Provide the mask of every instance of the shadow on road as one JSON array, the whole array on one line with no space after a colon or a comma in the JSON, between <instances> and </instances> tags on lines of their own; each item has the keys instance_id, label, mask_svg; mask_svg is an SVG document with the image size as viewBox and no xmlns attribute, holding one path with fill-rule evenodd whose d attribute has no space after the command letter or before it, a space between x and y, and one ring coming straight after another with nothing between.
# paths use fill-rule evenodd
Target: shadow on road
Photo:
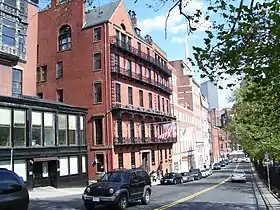
<instances>
[{"instance_id":1,"label":"shadow on road","mask_svg":"<svg viewBox=\"0 0 280 210\"><path fill-rule=\"evenodd\" d=\"M256 207L255 205L240 203L237 204L233 203L223 203L223 201L221 201L221 203L203 202L189 202L185 203L169 208L171 210L182 210L180 209L189 210L233 210L256 209Z\"/></svg>"}]
</instances>

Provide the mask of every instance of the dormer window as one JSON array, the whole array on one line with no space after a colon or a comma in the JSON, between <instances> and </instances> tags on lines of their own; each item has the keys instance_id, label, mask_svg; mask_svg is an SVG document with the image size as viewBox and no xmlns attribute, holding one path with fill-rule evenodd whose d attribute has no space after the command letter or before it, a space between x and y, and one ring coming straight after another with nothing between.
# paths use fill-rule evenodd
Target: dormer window
<instances>
[{"instance_id":1,"label":"dormer window","mask_svg":"<svg viewBox=\"0 0 280 210\"><path fill-rule=\"evenodd\" d=\"M66 50L71 49L72 45L71 44L71 30L70 26L66 25L65 25L61 27L59 31L59 51L63 51Z\"/></svg>"}]
</instances>

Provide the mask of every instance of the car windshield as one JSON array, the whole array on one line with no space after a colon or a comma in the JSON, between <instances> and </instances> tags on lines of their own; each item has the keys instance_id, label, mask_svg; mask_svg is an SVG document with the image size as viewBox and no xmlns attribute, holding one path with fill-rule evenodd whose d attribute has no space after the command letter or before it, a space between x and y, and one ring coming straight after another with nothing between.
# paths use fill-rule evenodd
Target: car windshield
<instances>
[{"instance_id":1,"label":"car windshield","mask_svg":"<svg viewBox=\"0 0 280 210\"><path fill-rule=\"evenodd\" d=\"M234 171L233 174L240 175L244 175L246 173L243 171Z\"/></svg>"},{"instance_id":2,"label":"car windshield","mask_svg":"<svg viewBox=\"0 0 280 210\"><path fill-rule=\"evenodd\" d=\"M100 181L103 182L129 182L130 178L130 174L127 172L119 171L115 171L113 172L109 172L104 175L101 179Z\"/></svg>"},{"instance_id":3,"label":"car windshield","mask_svg":"<svg viewBox=\"0 0 280 210\"><path fill-rule=\"evenodd\" d=\"M174 173L169 173L164 176L166 178L171 178L177 175Z\"/></svg>"}]
</instances>

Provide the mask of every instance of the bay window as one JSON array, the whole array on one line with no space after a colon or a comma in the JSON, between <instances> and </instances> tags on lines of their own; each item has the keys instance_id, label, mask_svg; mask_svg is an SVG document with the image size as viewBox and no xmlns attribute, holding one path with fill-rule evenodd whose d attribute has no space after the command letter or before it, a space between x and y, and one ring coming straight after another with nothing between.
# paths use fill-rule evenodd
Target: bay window
<instances>
[{"instance_id":1,"label":"bay window","mask_svg":"<svg viewBox=\"0 0 280 210\"><path fill-rule=\"evenodd\" d=\"M14 134L13 132L14 147L22 147L26 146L26 112L23 110L14 110Z\"/></svg>"},{"instance_id":2,"label":"bay window","mask_svg":"<svg viewBox=\"0 0 280 210\"><path fill-rule=\"evenodd\" d=\"M44 146L51 146L55 145L55 127L54 114L52 113L44 113Z\"/></svg>"},{"instance_id":3,"label":"bay window","mask_svg":"<svg viewBox=\"0 0 280 210\"><path fill-rule=\"evenodd\" d=\"M11 114L11 110L9 109L0 108L0 142L0 146L5 147L11 146Z\"/></svg>"},{"instance_id":4,"label":"bay window","mask_svg":"<svg viewBox=\"0 0 280 210\"><path fill-rule=\"evenodd\" d=\"M32 146L42 146L42 113L38 112L32 112Z\"/></svg>"},{"instance_id":5,"label":"bay window","mask_svg":"<svg viewBox=\"0 0 280 210\"><path fill-rule=\"evenodd\" d=\"M78 136L77 133L78 135L77 128L77 116L73 115L69 115L68 118L68 133L69 145L77 145Z\"/></svg>"},{"instance_id":6,"label":"bay window","mask_svg":"<svg viewBox=\"0 0 280 210\"><path fill-rule=\"evenodd\" d=\"M84 121L85 117L81 116L80 117L80 138L81 142L80 140L81 143L79 144L84 145L86 144L85 140L85 136Z\"/></svg>"},{"instance_id":7,"label":"bay window","mask_svg":"<svg viewBox=\"0 0 280 210\"><path fill-rule=\"evenodd\" d=\"M67 119L67 115L61 114L59 114L58 117L58 123L59 123L58 127L59 131L58 140L58 145L67 145Z\"/></svg>"}]
</instances>

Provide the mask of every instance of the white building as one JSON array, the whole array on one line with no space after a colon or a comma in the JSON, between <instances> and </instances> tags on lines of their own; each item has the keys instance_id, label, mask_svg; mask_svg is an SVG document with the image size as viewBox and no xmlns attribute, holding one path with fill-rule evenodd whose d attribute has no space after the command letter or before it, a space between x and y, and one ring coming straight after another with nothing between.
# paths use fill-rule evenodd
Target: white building
<instances>
[{"instance_id":1,"label":"white building","mask_svg":"<svg viewBox=\"0 0 280 210\"><path fill-rule=\"evenodd\" d=\"M210 152L211 148L209 131L210 127L208 120L209 106L209 102L208 104L207 98L201 95L201 100L202 108L201 106L202 118L202 129L203 147L203 154L204 164L207 166L209 166L211 161L210 158Z\"/></svg>"}]
</instances>

